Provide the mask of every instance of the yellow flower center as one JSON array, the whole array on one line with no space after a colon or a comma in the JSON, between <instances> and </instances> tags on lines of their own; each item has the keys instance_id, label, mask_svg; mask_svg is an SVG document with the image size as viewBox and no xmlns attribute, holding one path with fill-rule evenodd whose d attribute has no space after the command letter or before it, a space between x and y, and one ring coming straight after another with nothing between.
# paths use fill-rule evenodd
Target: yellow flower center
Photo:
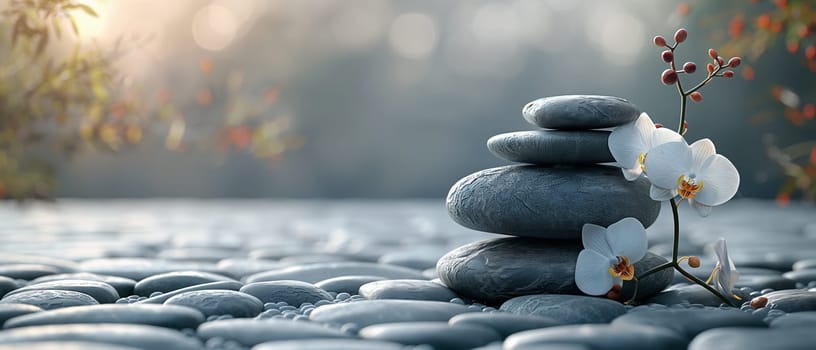
<instances>
[{"instance_id":1,"label":"yellow flower center","mask_svg":"<svg viewBox=\"0 0 816 350\"><path fill-rule=\"evenodd\" d=\"M696 194L700 192L703 188L703 182L697 180L693 177L686 175L681 175L677 181L678 185L677 189L679 194L682 199L691 199L695 198Z\"/></svg>"},{"instance_id":2,"label":"yellow flower center","mask_svg":"<svg viewBox=\"0 0 816 350\"><path fill-rule=\"evenodd\" d=\"M645 166L645 160L646 154L642 152L641 152L638 157L638 164L639 164L642 171L643 172L645 172L646 171Z\"/></svg>"},{"instance_id":3,"label":"yellow flower center","mask_svg":"<svg viewBox=\"0 0 816 350\"><path fill-rule=\"evenodd\" d=\"M617 256L618 263L608 268L608 271L612 276L621 278L621 279L626 281L634 279L634 266L630 264L629 258L625 256Z\"/></svg>"}]
</instances>

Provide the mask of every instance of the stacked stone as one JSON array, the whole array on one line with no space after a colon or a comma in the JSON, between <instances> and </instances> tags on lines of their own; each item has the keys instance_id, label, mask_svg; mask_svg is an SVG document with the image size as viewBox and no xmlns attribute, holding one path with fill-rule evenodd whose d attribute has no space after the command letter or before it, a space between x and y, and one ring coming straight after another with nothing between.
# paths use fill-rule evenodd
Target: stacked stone
<instances>
[{"instance_id":1,"label":"stacked stone","mask_svg":"<svg viewBox=\"0 0 816 350\"><path fill-rule=\"evenodd\" d=\"M599 164L615 162L608 148L608 129L634 121L641 113L638 108L626 100L617 97L574 95L542 98L529 103L522 109L525 120L542 129L507 133L494 136L487 141L488 150L500 158L519 163L523 163L478 171L459 180L451 189L447 198L447 208L454 221L471 229L514 236L470 243L448 253L438 261L437 272L443 282L459 294L485 303L496 304L518 296L537 294L581 294L574 281L575 262L582 248L581 233L584 223L592 223L606 227L626 217L635 217L647 228L658 216L660 205L649 198L649 182L644 178L628 182L617 167ZM647 297L664 289L672 279L672 270L665 270L639 281L638 298ZM646 257L634 265L637 271L645 271L668 260L648 252ZM627 282L623 286L623 298L631 295L634 286Z\"/></svg>"}]
</instances>

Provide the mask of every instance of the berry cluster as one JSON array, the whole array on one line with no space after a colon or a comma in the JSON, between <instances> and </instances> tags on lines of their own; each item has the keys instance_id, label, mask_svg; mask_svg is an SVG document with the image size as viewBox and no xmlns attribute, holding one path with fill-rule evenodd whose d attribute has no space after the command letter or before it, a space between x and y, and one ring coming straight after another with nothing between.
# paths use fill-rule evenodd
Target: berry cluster
<instances>
[{"instance_id":1,"label":"berry cluster","mask_svg":"<svg viewBox=\"0 0 816 350\"><path fill-rule=\"evenodd\" d=\"M708 49L708 54L712 61L706 65L708 75L696 85L685 91L679 78L679 74L692 74L696 72L698 66L693 62L685 62L681 69L677 69L675 62L675 51L679 44L685 41L689 35L686 29L679 28L674 35L674 45L669 45L663 36L655 36L653 42L657 47L666 48L661 54L662 61L668 64L669 68L663 71L661 75L661 82L667 85L676 85L682 101L681 108L681 118L680 135L684 134L687 128L687 124L685 120L685 109L686 99L688 98L695 102L701 102L704 96L698 91L715 77L730 78L734 76L734 70L729 70L739 66L742 62L740 57L732 57L727 62L713 49Z\"/></svg>"}]
</instances>

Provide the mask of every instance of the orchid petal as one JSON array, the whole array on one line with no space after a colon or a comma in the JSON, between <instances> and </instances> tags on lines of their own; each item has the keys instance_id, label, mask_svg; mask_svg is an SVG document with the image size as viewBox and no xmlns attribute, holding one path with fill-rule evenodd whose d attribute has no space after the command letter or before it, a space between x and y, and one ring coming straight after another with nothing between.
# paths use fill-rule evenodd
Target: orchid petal
<instances>
[{"instance_id":1,"label":"orchid petal","mask_svg":"<svg viewBox=\"0 0 816 350\"><path fill-rule=\"evenodd\" d=\"M651 139L649 144L651 148L667 143L672 142L678 142L683 140L682 136L676 132L672 130L665 128L659 128L654 131L651 136Z\"/></svg>"},{"instance_id":2,"label":"orchid petal","mask_svg":"<svg viewBox=\"0 0 816 350\"><path fill-rule=\"evenodd\" d=\"M700 203L705 205L712 206L720 205L726 202L732 198L738 190L740 179L739 174L736 168L728 159L721 155L716 154L707 158L703 163L696 177L704 184L702 190L696 195L695 200Z\"/></svg>"},{"instance_id":3,"label":"orchid petal","mask_svg":"<svg viewBox=\"0 0 816 350\"><path fill-rule=\"evenodd\" d=\"M590 295L601 295L605 294L612 288L614 281L613 276L607 271L610 266L608 258L591 249L584 249L579 253L576 264L575 275L575 281L578 288L584 293Z\"/></svg>"},{"instance_id":4,"label":"orchid petal","mask_svg":"<svg viewBox=\"0 0 816 350\"><path fill-rule=\"evenodd\" d=\"M716 282L718 288L725 294L731 294L731 291L739 278L739 274L736 269L732 261L728 255L725 239L721 238L714 243L714 251L717 256L720 267L720 270L717 275Z\"/></svg>"},{"instance_id":5,"label":"orchid petal","mask_svg":"<svg viewBox=\"0 0 816 350\"><path fill-rule=\"evenodd\" d=\"M712 211L712 207L708 205L700 204L698 200L690 199L689 202L693 208L697 211L699 215L703 217L707 217Z\"/></svg>"},{"instance_id":6,"label":"orchid petal","mask_svg":"<svg viewBox=\"0 0 816 350\"><path fill-rule=\"evenodd\" d=\"M650 189L650 199L657 201L666 201L673 198L677 195L674 190L665 189L657 187L652 185Z\"/></svg>"},{"instance_id":7,"label":"orchid petal","mask_svg":"<svg viewBox=\"0 0 816 350\"><path fill-rule=\"evenodd\" d=\"M645 256L647 248L647 236L646 231L642 224L636 219L631 217L627 217L609 226L606 233L606 238L614 256L625 256L629 258L630 263L634 264Z\"/></svg>"},{"instance_id":8,"label":"orchid petal","mask_svg":"<svg viewBox=\"0 0 816 350\"><path fill-rule=\"evenodd\" d=\"M647 145L644 141L644 136L641 135L651 121L645 122L641 120L643 115L634 122L615 128L610 134L608 140L608 145L610 152L621 167L629 169L639 167L638 160L641 154L646 152L648 149ZM652 124L652 130L654 130L654 125Z\"/></svg>"},{"instance_id":9,"label":"orchid petal","mask_svg":"<svg viewBox=\"0 0 816 350\"><path fill-rule=\"evenodd\" d=\"M639 116L634 123L634 128L635 128L642 143L643 144L648 147L650 144L652 134L657 130L656 126L647 113L643 112Z\"/></svg>"},{"instance_id":10,"label":"orchid petal","mask_svg":"<svg viewBox=\"0 0 816 350\"><path fill-rule=\"evenodd\" d=\"M640 166L637 166L637 167L629 169L622 169L623 174L626 180L630 181L634 181L642 175L642 170Z\"/></svg>"},{"instance_id":11,"label":"orchid petal","mask_svg":"<svg viewBox=\"0 0 816 350\"><path fill-rule=\"evenodd\" d=\"M582 230L582 240L584 248L594 251L606 257L608 266L610 260L614 259L615 257L606 239L607 229L601 226L590 224L584 224Z\"/></svg>"},{"instance_id":12,"label":"orchid petal","mask_svg":"<svg viewBox=\"0 0 816 350\"><path fill-rule=\"evenodd\" d=\"M700 168L707 158L716 154L716 150L713 142L709 139L707 138L696 141L690 145L692 153L692 164L691 171L697 173L700 169Z\"/></svg>"},{"instance_id":13,"label":"orchid petal","mask_svg":"<svg viewBox=\"0 0 816 350\"><path fill-rule=\"evenodd\" d=\"M660 145L651 149L646 157L645 164L650 182L655 186L666 189L673 189L677 187L677 181L679 177L687 173L690 168L692 160L691 148L683 141L679 142L671 142Z\"/></svg>"}]
</instances>

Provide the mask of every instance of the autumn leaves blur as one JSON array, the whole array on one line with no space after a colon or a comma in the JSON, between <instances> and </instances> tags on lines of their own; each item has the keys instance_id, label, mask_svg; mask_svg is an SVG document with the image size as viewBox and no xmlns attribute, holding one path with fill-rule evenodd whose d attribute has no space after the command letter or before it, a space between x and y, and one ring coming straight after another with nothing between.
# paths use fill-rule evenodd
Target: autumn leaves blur
<instances>
[{"instance_id":1,"label":"autumn leaves blur","mask_svg":"<svg viewBox=\"0 0 816 350\"><path fill-rule=\"evenodd\" d=\"M161 142L169 150L179 152L211 152L224 155L229 152L245 152L274 164L287 151L302 146L304 139L291 132L291 121L277 108L281 91L280 86L271 86L260 93L244 88L242 70L216 66L208 57L195 62L204 84L193 97L174 93L171 81L163 82L169 86L158 91L149 90L119 73L116 68L116 59L133 47L121 43L104 49L76 40L82 35L76 23L76 15L97 16L93 8L77 0L10 0L0 15L0 52L4 53L0 67L0 182L0 198L50 198L56 189L53 160L92 148L108 151L119 151L146 142Z\"/></svg>"}]
</instances>

